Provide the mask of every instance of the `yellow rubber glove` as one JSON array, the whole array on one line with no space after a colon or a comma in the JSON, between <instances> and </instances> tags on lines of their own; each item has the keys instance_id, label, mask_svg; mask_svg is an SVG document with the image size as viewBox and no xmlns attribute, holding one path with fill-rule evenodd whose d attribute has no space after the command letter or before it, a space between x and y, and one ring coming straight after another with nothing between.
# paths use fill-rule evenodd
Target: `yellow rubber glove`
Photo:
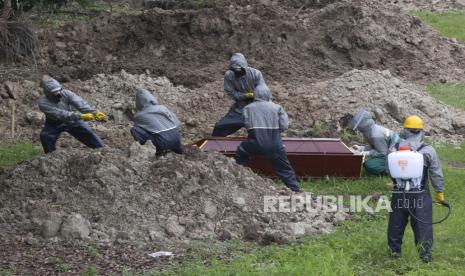
<instances>
[{"instance_id":1,"label":"yellow rubber glove","mask_svg":"<svg viewBox=\"0 0 465 276\"><path fill-rule=\"evenodd\" d=\"M444 202L445 199L444 192L436 192L436 194L434 202L439 204L443 202Z\"/></svg>"},{"instance_id":2,"label":"yellow rubber glove","mask_svg":"<svg viewBox=\"0 0 465 276\"><path fill-rule=\"evenodd\" d=\"M245 95L246 98L249 99L253 99L254 97L254 96L253 92L247 92Z\"/></svg>"},{"instance_id":3,"label":"yellow rubber glove","mask_svg":"<svg viewBox=\"0 0 465 276\"><path fill-rule=\"evenodd\" d=\"M80 117L82 120L86 121L90 121L94 119L94 115L91 113L83 113L85 114L81 114Z\"/></svg>"},{"instance_id":4,"label":"yellow rubber glove","mask_svg":"<svg viewBox=\"0 0 465 276\"><path fill-rule=\"evenodd\" d=\"M98 121L104 121L106 118L106 114L105 114L102 112L97 112L95 115L95 119Z\"/></svg>"}]
</instances>

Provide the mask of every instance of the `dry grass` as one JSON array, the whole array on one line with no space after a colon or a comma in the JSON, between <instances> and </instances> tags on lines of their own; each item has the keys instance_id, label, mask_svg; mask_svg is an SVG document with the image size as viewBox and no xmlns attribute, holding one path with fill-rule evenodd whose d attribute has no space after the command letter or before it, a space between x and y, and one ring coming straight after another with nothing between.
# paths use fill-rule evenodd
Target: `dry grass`
<instances>
[{"instance_id":1,"label":"dry grass","mask_svg":"<svg viewBox=\"0 0 465 276\"><path fill-rule=\"evenodd\" d=\"M0 20L0 60L13 61L21 60L29 56L34 56L38 47L38 39L32 28L28 23L13 19L9 13L4 13Z\"/></svg>"}]
</instances>

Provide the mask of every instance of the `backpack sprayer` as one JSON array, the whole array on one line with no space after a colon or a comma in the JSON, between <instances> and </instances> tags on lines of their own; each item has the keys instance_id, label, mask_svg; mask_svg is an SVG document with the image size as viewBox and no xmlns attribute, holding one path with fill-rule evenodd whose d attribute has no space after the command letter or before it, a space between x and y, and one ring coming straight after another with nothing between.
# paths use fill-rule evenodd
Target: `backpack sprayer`
<instances>
[{"instance_id":1,"label":"backpack sprayer","mask_svg":"<svg viewBox=\"0 0 465 276\"><path fill-rule=\"evenodd\" d=\"M416 151L412 151L409 147L400 147L398 151L390 153L387 157L389 171L392 178L396 179L398 189L399 188L403 188L403 200L406 201L406 192L410 191L413 188L422 189L422 182L424 175L424 155ZM451 210L451 206L446 202L444 201L440 204L448 209L448 214L443 218L434 222L428 222L420 219L414 215L409 206L408 210L411 216L418 221L425 224L437 224L446 220L450 216Z\"/></svg>"}]
</instances>

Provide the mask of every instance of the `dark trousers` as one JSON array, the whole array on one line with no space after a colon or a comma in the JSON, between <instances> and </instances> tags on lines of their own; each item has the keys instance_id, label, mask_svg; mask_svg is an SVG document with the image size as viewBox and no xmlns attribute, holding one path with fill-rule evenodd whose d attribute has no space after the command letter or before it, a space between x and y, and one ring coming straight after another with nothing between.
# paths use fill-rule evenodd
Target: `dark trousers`
<instances>
[{"instance_id":1,"label":"dark trousers","mask_svg":"<svg viewBox=\"0 0 465 276\"><path fill-rule=\"evenodd\" d=\"M157 155L163 154L170 150L181 155L184 151L181 141L181 135L178 128L154 134L149 132L142 128L136 126L131 129L132 135L136 141L143 145L149 140L150 140L157 150Z\"/></svg>"},{"instance_id":2,"label":"dark trousers","mask_svg":"<svg viewBox=\"0 0 465 276\"><path fill-rule=\"evenodd\" d=\"M87 146L91 148L99 148L104 146L103 142L93 131L89 126L89 125L82 121L72 122L74 123L48 122L46 121L44 126L40 134L40 139L45 153L49 153L56 150L56 143L60 136L62 132L67 132L79 141Z\"/></svg>"},{"instance_id":3,"label":"dark trousers","mask_svg":"<svg viewBox=\"0 0 465 276\"><path fill-rule=\"evenodd\" d=\"M282 144L273 148L268 148L266 149L260 146L255 139L250 139L250 138L239 145L237 149L235 158L237 163L245 166L249 163L251 158L251 154L255 154L262 155L269 159L275 171L278 176L283 182L289 188L294 191L299 191L300 189L296 177L295 173L287 157L285 149Z\"/></svg>"},{"instance_id":4,"label":"dark trousers","mask_svg":"<svg viewBox=\"0 0 465 276\"><path fill-rule=\"evenodd\" d=\"M214 129L212 133L212 136L221 137L225 137L234 133L243 127L244 127L244 122L241 110L236 107L236 105L233 105L229 110L227 114L218 122L215 125Z\"/></svg>"},{"instance_id":5,"label":"dark trousers","mask_svg":"<svg viewBox=\"0 0 465 276\"><path fill-rule=\"evenodd\" d=\"M388 242L391 252L400 254L404 232L410 218L410 224L414 234L415 243L419 251L421 259L431 259L431 251L433 244L433 228L432 224L426 224L417 220L410 215L409 210L418 218L427 222L432 222L432 201L428 190L424 190L420 192L415 193L411 192L406 192L404 201L403 193L393 193L391 204L392 211L389 216L388 229Z\"/></svg>"}]
</instances>

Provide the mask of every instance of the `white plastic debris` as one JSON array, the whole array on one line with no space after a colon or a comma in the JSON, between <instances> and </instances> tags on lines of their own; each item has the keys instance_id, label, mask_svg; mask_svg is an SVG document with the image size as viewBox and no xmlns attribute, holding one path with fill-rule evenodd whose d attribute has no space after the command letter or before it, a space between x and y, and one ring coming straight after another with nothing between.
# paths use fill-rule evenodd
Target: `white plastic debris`
<instances>
[{"instance_id":1,"label":"white plastic debris","mask_svg":"<svg viewBox=\"0 0 465 276\"><path fill-rule=\"evenodd\" d=\"M154 258L165 257L170 257L175 255L171 252L167 251L159 251L157 252L151 253L148 255Z\"/></svg>"}]
</instances>

